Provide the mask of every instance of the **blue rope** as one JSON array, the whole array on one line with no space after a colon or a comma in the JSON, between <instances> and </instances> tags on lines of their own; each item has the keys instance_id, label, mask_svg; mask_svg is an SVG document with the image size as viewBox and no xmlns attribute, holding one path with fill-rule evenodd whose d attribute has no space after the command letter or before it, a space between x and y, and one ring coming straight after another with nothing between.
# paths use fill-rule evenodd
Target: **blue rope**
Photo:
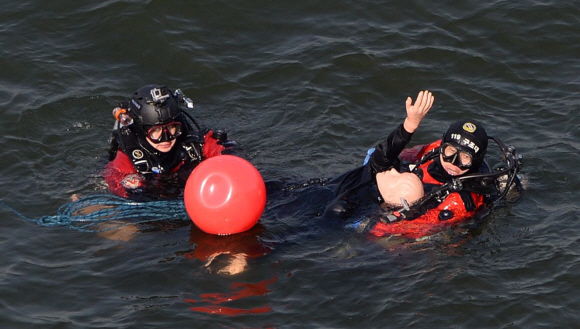
<instances>
[{"instance_id":1,"label":"blue rope","mask_svg":"<svg viewBox=\"0 0 580 329\"><path fill-rule=\"evenodd\" d=\"M43 216L38 219L29 218L18 211L0 201L0 205L11 211L21 218L27 221L36 223L42 226L65 226L72 229L85 232L101 232L116 229L124 226L151 222L163 220L189 220L183 200L166 200L142 202L136 202L124 198L111 195L91 195L63 205L58 209L56 215L49 215ZM107 227L107 229L91 228L101 222L126 220L131 218L131 222L123 222L116 226Z\"/></svg>"}]
</instances>

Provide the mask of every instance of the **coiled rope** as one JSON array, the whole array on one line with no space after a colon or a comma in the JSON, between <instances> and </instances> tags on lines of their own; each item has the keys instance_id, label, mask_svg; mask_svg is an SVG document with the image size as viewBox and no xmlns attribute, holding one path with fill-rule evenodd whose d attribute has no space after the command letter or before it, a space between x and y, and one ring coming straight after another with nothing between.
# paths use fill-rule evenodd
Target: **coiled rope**
<instances>
[{"instance_id":1,"label":"coiled rope","mask_svg":"<svg viewBox=\"0 0 580 329\"><path fill-rule=\"evenodd\" d=\"M51 227L56 226L64 226L78 231L87 232L100 232L107 231L130 225L139 224L163 220L178 220L187 221L189 220L183 200L165 200L141 202L137 202L120 197L102 194L103 195L91 195L63 205L58 209L56 215L49 215L43 216L38 219L29 218L20 212L0 201L0 205L11 211L24 220L37 223L38 225ZM97 224L104 222L119 221L125 220L125 222L120 222L106 228L98 227ZM129 218L131 222L126 222Z\"/></svg>"}]
</instances>

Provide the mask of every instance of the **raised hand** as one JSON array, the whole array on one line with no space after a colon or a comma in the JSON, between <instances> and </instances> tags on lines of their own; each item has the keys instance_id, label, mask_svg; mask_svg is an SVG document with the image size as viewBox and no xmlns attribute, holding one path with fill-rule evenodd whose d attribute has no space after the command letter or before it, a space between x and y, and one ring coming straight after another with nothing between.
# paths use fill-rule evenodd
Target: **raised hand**
<instances>
[{"instance_id":1,"label":"raised hand","mask_svg":"<svg viewBox=\"0 0 580 329\"><path fill-rule=\"evenodd\" d=\"M414 105L412 102L412 98L408 97L406 100L406 108L407 116L404 122L404 127L407 132L412 133L418 128L421 122L428 112L432 106L434 101L434 97L430 91L426 90L419 92Z\"/></svg>"}]
</instances>

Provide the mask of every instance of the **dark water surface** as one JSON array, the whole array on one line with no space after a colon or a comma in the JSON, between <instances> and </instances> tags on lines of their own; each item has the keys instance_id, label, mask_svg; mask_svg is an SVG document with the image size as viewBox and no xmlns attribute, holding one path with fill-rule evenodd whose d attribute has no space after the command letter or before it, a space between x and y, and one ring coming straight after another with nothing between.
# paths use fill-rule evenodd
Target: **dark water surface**
<instances>
[{"instance_id":1,"label":"dark water surface","mask_svg":"<svg viewBox=\"0 0 580 329\"><path fill-rule=\"evenodd\" d=\"M181 89L196 101L195 116L207 126L224 129L245 147L250 160L266 178L310 178L337 175L360 164L367 149L383 138L405 117L404 100L425 88L435 92L435 106L414 137L414 144L439 139L448 124L458 118L471 117L486 123L488 132L516 146L525 157L525 172L530 180L528 192L519 203L496 210L476 229L452 238L402 245L379 244L328 223L317 222L306 210L317 198L303 197L295 211L276 211L289 205L271 203L261 220L261 240L274 244L267 256L250 259L246 272L232 277L207 269L198 253L252 245L252 235L217 241L198 232L189 225L172 224L138 232L130 241L118 241L61 227L46 228L25 221L1 207L0 327L8 328L577 328L580 321L580 272L579 173L580 7L577 1L194 1L23 1L4 1L0 15L0 146L0 200L33 218L52 214L75 193L83 196L108 192L98 172L106 162L112 107L143 84L158 83Z\"/></svg>"}]
</instances>

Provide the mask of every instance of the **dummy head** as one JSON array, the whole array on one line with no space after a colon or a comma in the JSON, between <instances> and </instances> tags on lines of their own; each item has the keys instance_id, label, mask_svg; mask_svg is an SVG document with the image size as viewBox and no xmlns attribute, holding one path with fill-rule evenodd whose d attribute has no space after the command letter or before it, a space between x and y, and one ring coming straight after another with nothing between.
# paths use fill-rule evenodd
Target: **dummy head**
<instances>
[{"instance_id":1,"label":"dummy head","mask_svg":"<svg viewBox=\"0 0 580 329\"><path fill-rule=\"evenodd\" d=\"M406 200L409 205L412 205L424 196L424 190L423 185L418 176L412 173L400 173L394 169L390 169L390 170L378 173L377 172L376 179L379 191L386 204L397 206L401 206L402 204L401 199Z\"/></svg>"}]
</instances>

